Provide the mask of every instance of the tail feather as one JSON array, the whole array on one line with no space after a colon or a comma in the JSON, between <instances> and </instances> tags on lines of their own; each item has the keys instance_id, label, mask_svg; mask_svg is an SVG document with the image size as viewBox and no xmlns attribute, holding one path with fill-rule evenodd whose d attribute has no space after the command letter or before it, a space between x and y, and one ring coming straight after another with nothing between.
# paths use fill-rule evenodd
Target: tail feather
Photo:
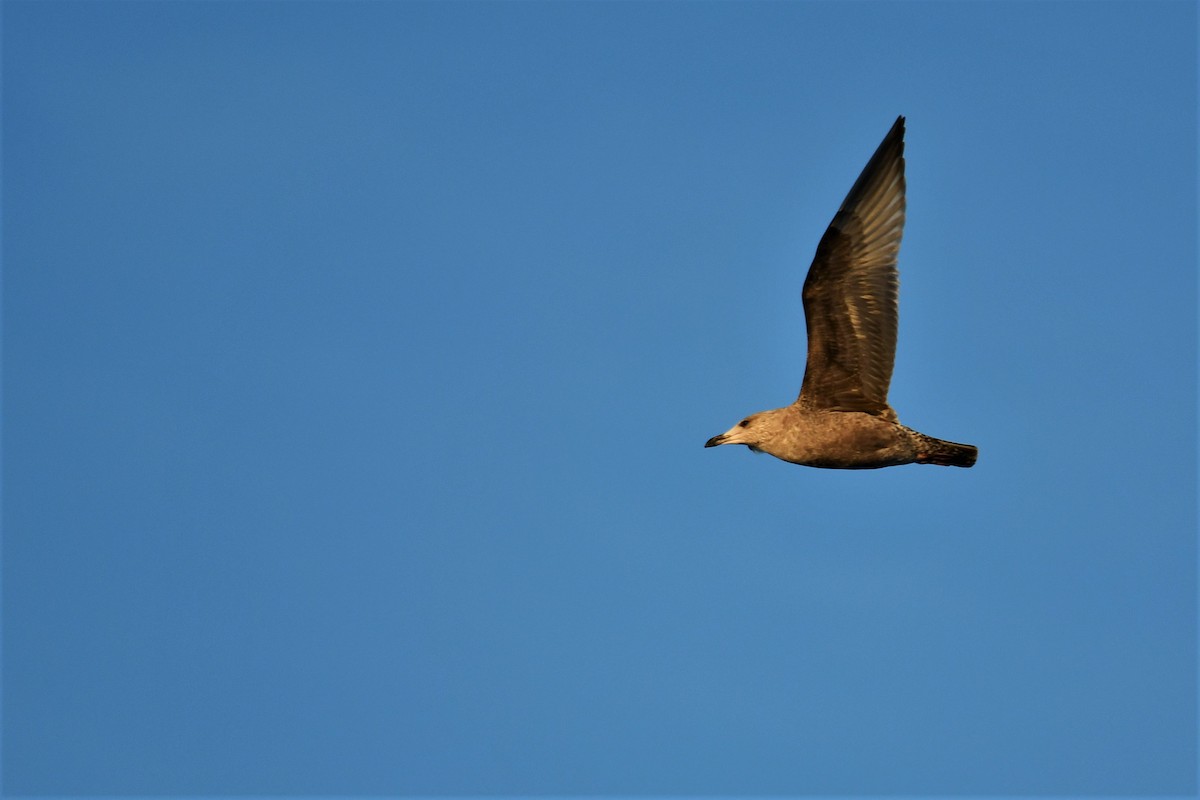
<instances>
[{"instance_id":1,"label":"tail feather","mask_svg":"<svg viewBox=\"0 0 1200 800\"><path fill-rule=\"evenodd\" d=\"M916 459L916 463L969 468L976 463L978 450L975 446L956 443L918 434L919 450Z\"/></svg>"}]
</instances>

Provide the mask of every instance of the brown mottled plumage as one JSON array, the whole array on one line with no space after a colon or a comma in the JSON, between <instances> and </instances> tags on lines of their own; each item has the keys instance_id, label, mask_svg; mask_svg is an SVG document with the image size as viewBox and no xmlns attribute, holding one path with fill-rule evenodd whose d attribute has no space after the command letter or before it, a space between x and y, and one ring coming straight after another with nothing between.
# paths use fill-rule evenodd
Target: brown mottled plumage
<instances>
[{"instance_id":1,"label":"brown mottled plumage","mask_svg":"<svg viewBox=\"0 0 1200 800\"><path fill-rule=\"evenodd\" d=\"M800 395L792 405L751 415L725 433L707 440L705 447L740 443L792 463L825 468L866 469L916 463L969 467L976 462L977 448L925 436L900 424L887 399L896 348L898 273L896 264L905 219L904 118L899 117L851 189L820 242L802 291L808 338L808 357Z\"/></svg>"}]
</instances>

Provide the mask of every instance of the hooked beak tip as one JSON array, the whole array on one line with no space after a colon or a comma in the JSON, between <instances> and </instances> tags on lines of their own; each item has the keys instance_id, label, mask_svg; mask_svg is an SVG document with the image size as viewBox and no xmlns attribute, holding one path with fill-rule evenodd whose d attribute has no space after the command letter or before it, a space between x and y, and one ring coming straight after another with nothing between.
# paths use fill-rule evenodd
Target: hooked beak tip
<instances>
[{"instance_id":1,"label":"hooked beak tip","mask_svg":"<svg viewBox=\"0 0 1200 800\"><path fill-rule=\"evenodd\" d=\"M704 447L707 448L717 446L723 444L726 438L726 434L720 434L722 435L715 436L711 438L705 443Z\"/></svg>"}]
</instances>

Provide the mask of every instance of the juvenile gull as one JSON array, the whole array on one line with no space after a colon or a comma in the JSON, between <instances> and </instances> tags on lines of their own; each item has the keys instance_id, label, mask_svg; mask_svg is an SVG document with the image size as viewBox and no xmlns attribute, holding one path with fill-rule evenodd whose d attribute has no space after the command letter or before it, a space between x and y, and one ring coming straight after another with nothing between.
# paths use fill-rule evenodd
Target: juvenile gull
<instances>
[{"instance_id":1,"label":"juvenile gull","mask_svg":"<svg viewBox=\"0 0 1200 800\"><path fill-rule=\"evenodd\" d=\"M896 264L905 217L904 116L898 118L851 189L820 241L802 291L808 338L807 364L798 400L787 407L751 414L726 432L707 440L705 447L739 443L792 463L815 467L849 469L878 468L912 463L970 467L977 461L977 447L932 438L900 424L887 399L896 346L898 273Z\"/></svg>"}]
</instances>

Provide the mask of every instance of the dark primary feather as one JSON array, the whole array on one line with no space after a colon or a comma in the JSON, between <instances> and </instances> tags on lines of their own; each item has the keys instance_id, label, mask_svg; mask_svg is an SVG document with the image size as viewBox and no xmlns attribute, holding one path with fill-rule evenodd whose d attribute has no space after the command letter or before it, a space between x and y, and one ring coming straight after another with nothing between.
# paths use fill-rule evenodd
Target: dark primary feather
<instances>
[{"instance_id":1,"label":"dark primary feather","mask_svg":"<svg viewBox=\"0 0 1200 800\"><path fill-rule=\"evenodd\" d=\"M886 401L893 367L897 332L898 254L905 216L904 118L899 117L851 189L820 242L802 291L809 345L806 368L798 403L807 408L868 412L895 418Z\"/></svg>"}]
</instances>

